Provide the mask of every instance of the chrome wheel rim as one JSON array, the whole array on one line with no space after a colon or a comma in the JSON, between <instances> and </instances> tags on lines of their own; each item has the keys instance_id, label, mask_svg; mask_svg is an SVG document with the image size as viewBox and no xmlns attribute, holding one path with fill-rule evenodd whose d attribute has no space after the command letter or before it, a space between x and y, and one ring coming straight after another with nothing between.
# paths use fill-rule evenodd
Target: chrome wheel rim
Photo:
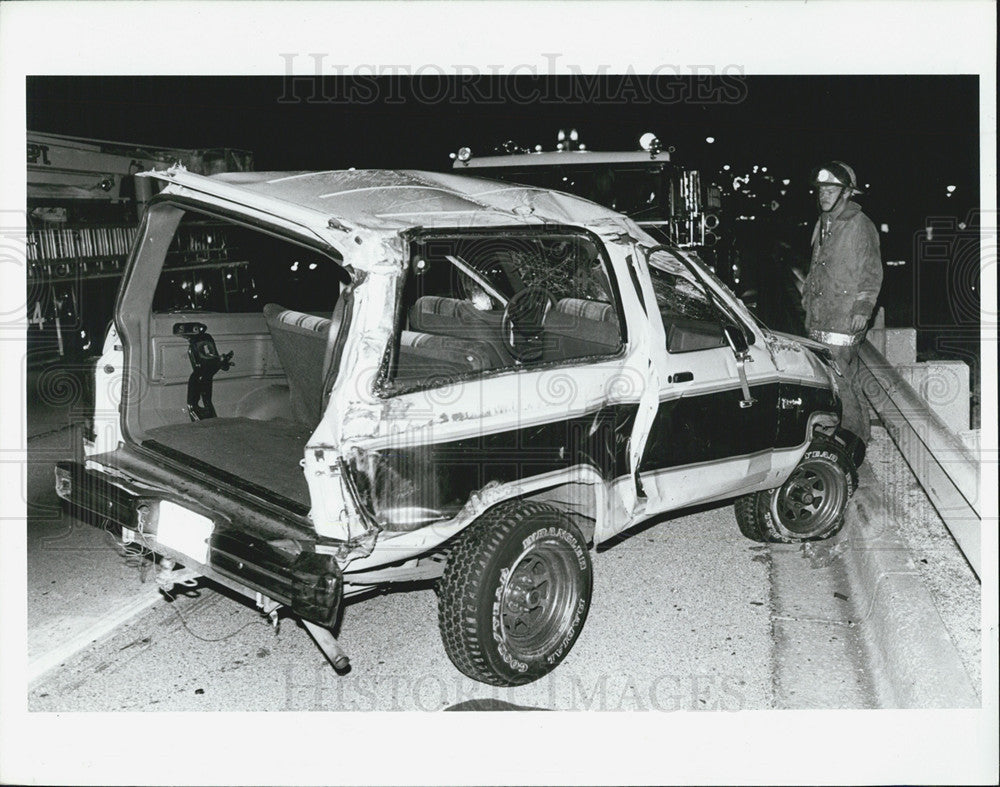
<instances>
[{"instance_id":1,"label":"chrome wheel rim","mask_svg":"<svg viewBox=\"0 0 1000 787\"><path fill-rule=\"evenodd\" d=\"M847 479L843 471L829 461L819 459L805 461L799 465L786 482L772 498L771 513L779 527L788 535L800 538L812 537L821 534L836 522L842 514L848 495Z\"/></svg>"},{"instance_id":2,"label":"chrome wheel rim","mask_svg":"<svg viewBox=\"0 0 1000 787\"><path fill-rule=\"evenodd\" d=\"M557 645L566 634L581 594L575 571L575 560L562 543L554 540L539 540L522 553L506 575L501 588L499 611L500 632L504 643L512 655L523 660L536 659L545 655Z\"/></svg>"}]
</instances>

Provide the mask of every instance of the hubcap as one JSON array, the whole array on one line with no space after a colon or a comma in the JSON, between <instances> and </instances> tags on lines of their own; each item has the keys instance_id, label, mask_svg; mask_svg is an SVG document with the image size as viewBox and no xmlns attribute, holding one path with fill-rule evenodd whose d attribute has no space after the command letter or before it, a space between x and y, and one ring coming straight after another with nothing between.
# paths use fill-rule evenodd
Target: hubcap
<instances>
[{"instance_id":1,"label":"hubcap","mask_svg":"<svg viewBox=\"0 0 1000 787\"><path fill-rule=\"evenodd\" d=\"M574 558L560 541L539 539L523 552L512 567L501 590L500 627L504 643L514 656L523 659L534 659L546 654L565 634L580 595L580 589L575 579Z\"/></svg>"},{"instance_id":2,"label":"hubcap","mask_svg":"<svg viewBox=\"0 0 1000 787\"><path fill-rule=\"evenodd\" d=\"M810 460L802 463L773 498L772 513L781 528L796 537L812 537L820 534L832 525L842 513L847 497L847 483L843 471L827 460Z\"/></svg>"}]
</instances>

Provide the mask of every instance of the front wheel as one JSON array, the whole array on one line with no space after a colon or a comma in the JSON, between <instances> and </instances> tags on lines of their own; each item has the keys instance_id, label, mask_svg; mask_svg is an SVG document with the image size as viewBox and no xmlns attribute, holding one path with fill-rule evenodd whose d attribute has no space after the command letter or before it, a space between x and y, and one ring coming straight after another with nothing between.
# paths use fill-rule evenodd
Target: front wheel
<instances>
[{"instance_id":1,"label":"front wheel","mask_svg":"<svg viewBox=\"0 0 1000 787\"><path fill-rule=\"evenodd\" d=\"M567 515L548 505L515 501L489 512L462 534L448 558L448 563L439 585L439 625L446 652L456 667L470 678L493 685L510 686L528 683L546 675L566 657L583 627L589 608L592 585L592 566L585 539Z\"/></svg>"},{"instance_id":2,"label":"front wheel","mask_svg":"<svg viewBox=\"0 0 1000 787\"><path fill-rule=\"evenodd\" d=\"M738 499L734 507L737 522L742 533L751 540L776 543L790 543L827 539L838 533L843 526L847 503L854 490L853 465L840 443L825 439L816 439L786 482L779 488L750 494Z\"/></svg>"}]
</instances>

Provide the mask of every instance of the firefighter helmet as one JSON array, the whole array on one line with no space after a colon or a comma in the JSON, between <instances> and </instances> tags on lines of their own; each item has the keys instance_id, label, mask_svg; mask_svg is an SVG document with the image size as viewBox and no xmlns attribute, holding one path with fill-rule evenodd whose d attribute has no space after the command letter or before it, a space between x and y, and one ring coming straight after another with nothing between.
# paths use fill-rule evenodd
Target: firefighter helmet
<instances>
[{"instance_id":1,"label":"firefighter helmet","mask_svg":"<svg viewBox=\"0 0 1000 787\"><path fill-rule=\"evenodd\" d=\"M812 184L816 186L827 185L836 185L849 188L851 194L864 194L857 186L857 180L854 170L845 163L838 161L831 161L813 171Z\"/></svg>"}]
</instances>

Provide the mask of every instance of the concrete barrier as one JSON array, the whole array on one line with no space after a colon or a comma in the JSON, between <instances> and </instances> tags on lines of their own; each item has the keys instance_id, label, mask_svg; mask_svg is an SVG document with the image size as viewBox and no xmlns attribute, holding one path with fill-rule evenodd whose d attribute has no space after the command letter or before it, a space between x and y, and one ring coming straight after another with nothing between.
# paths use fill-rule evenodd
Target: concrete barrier
<instances>
[{"instance_id":1,"label":"concrete barrier","mask_svg":"<svg viewBox=\"0 0 1000 787\"><path fill-rule=\"evenodd\" d=\"M981 450L981 429L969 429L960 433L959 436L965 446L975 455L979 455Z\"/></svg>"},{"instance_id":2,"label":"concrete barrier","mask_svg":"<svg viewBox=\"0 0 1000 787\"><path fill-rule=\"evenodd\" d=\"M977 576L981 576L981 525L979 464L976 457L956 434L927 404L914 389L870 343L864 343L860 349L862 389L871 405L885 425L891 437L963 552Z\"/></svg>"},{"instance_id":3,"label":"concrete barrier","mask_svg":"<svg viewBox=\"0 0 1000 787\"><path fill-rule=\"evenodd\" d=\"M885 349L882 353L888 362L895 367L916 364L916 331L912 328L886 328L885 333Z\"/></svg>"},{"instance_id":4,"label":"concrete barrier","mask_svg":"<svg viewBox=\"0 0 1000 787\"><path fill-rule=\"evenodd\" d=\"M916 330L912 328L885 328L884 309L879 309L867 336L868 342L916 391L953 432L959 435L969 429L971 408L970 387L970 371L967 364L960 360L937 360L917 362L917 343Z\"/></svg>"},{"instance_id":5,"label":"concrete barrier","mask_svg":"<svg viewBox=\"0 0 1000 787\"><path fill-rule=\"evenodd\" d=\"M937 360L910 364L893 364L901 377L907 381L920 397L941 419L949 429L957 435L969 430L971 407L969 366L962 360Z\"/></svg>"},{"instance_id":6,"label":"concrete barrier","mask_svg":"<svg viewBox=\"0 0 1000 787\"><path fill-rule=\"evenodd\" d=\"M886 328L885 323L884 309L879 309L867 335L868 342L892 365L911 365L916 363L916 331L912 328Z\"/></svg>"}]
</instances>

